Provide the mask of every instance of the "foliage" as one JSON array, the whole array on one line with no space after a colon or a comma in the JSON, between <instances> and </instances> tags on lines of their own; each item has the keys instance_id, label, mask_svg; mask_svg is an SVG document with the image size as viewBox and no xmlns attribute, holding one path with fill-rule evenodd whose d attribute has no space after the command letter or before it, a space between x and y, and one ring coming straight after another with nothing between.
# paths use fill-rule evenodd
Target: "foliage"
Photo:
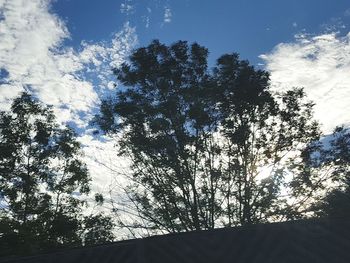
<instances>
[{"instance_id":1,"label":"foliage","mask_svg":"<svg viewBox=\"0 0 350 263\"><path fill-rule=\"evenodd\" d=\"M336 127L333 133L323 138L322 140L309 145L302 154L303 158L302 163L295 167L293 171L295 176L292 182L294 191L294 196L301 196L304 198L302 207L294 204L294 210L299 209L298 213L300 214L300 209L318 216L344 217L350 215L350 134L349 130L342 127ZM309 206L305 206L305 199L309 199Z\"/></svg>"},{"instance_id":2,"label":"foliage","mask_svg":"<svg viewBox=\"0 0 350 263\"><path fill-rule=\"evenodd\" d=\"M267 72L256 70L245 61L239 61L238 55L223 55L218 61L217 66L214 70L215 77L220 96L217 101L220 111L223 137L226 163L224 171L224 193L227 197L225 204L225 209L230 225L255 223L272 219L276 220L285 214L286 202L280 198L282 188L285 188L287 169L287 157L294 156L308 144L319 138L318 124L312 120L312 104L305 99L305 93L300 89L294 89L278 94L271 93L269 86L269 77Z\"/></svg>"},{"instance_id":3,"label":"foliage","mask_svg":"<svg viewBox=\"0 0 350 263\"><path fill-rule=\"evenodd\" d=\"M23 93L20 97L16 98L13 103L10 112L0 112L0 194L1 198L0 231L1 254L25 254L47 250L55 248L81 245L84 238L81 234L83 225L82 213L86 203L82 197L89 193L90 178L86 165L80 160L80 145L73 130L67 127L60 127L55 121L55 117L51 108L41 104L27 93ZM90 218L87 224L91 224L91 220L102 220L102 218Z\"/></svg>"},{"instance_id":4,"label":"foliage","mask_svg":"<svg viewBox=\"0 0 350 263\"><path fill-rule=\"evenodd\" d=\"M86 233L84 233L84 244L87 245L101 244L114 241L114 237L115 238L113 233L114 225L112 218L103 214L99 213L100 214L87 216L84 219L84 228L86 231Z\"/></svg>"},{"instance_id":5,"label":"foliage","mask_svg":"<svg viewBox=\"0 0 350 263\"><path fill-rule=\"evenodd\" d=\"M141 220L135 227L141 227L169 232L185 231L262 222L278 218L286 207L285 201L279 195L284 182L286 156L294 155L306 145L317 139L319 135L317 123L312 121L312 103L306 101L304 92L299 88L280 94L271 94L268 73L254 68L246 61L240 60L237 54L228 54L220 57L215 68L210 72L207 67L208 50L196 44L189 45L181 40L169 47L154 40L148 47L139 48L131 55L129 63L124 63L121 68L115 70L116 77L124 86L117 91L116 98L102 102L100 115L96 116L95 121L105 133L122 135L118 142L119 154L131 158L134 184L127 189L129 197L136 207Z\"/></svg>"}]
</instances>

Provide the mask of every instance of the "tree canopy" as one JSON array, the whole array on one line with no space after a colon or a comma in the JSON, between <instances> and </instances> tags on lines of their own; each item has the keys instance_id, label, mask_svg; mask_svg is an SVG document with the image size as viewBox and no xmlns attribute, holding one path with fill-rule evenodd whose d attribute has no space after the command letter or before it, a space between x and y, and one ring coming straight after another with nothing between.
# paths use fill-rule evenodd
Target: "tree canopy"
<instances>
[{"instance_id":1,"label":"tree canopy","mask_svg":"<svg viewBox=\"0 0 350 263\"><path fill-rule=\"evenodd\" d=\"M90 177L86 165L81 159L80 145L73 130L68 127L62 127L56 123L54 114L51 108L40 103L26 92L14 100L10 112L0 112L0 242L0 254L26 254L55 248L82 245L87 237L84 236L86 232L90 235L99 233L88 227L96 220L102 220L101 215L83 217L83 210L86 205L83 196L88 194L90 190ZM112 240L110 232L105 239L101 238L96 241L105 241ZM105 217L104 220L112 224L109 218ZM90 239L87 243L94 243ZM100 224L101 227L107 224Z\"/></svg>"},{"instance_id":2,"label":"tree canopy","mask_svg":"<svg viewBox=\"0 0 350 263\"><path fill-rule=\"evenodd\" d=\"M294 210L304 210L308 213L313 213L317 216L324 217L350 217L350 130L343 127L335 127L333 134L323 137L321 141L317 141L309 145L302 154L303 161L291 169L295 177L293 181L293 189L298 195L302 197L301 202L302 206L294 202ZM310 206L304 206L307 202Z\"/></svg>"},{"instance_id":3,"label":"tree canopy","mask_svg":"<svg viewBox=\"0 0 350 263\"><path fill-rule=\"evenodd\" d=\"M132 162L132 183L127 191L139 214L140 221L135 222L134 227L159 230L171 232L207 229L222 226L232 226L270 221L283 216L288 209L288 205L281 192L286 186L287 167L288 157L296 156L308 145L319 138L319 127L312 117L313 104L306 99L302 89L294 89L281 93L273 93L270 88L269 74L261 70L257 70L235 53L221 56L212 70L207 66L208 50L195 43L190 45L183 40L168 46L154 40L149 46L136 49L128 61L114 71L122 86L116 90L116 97L103 101L100 114L96 116L95 121L104 132L111 134L120 134L121 138L117 143L120 155L129 157Z\"/></svg>"}]
</instances>

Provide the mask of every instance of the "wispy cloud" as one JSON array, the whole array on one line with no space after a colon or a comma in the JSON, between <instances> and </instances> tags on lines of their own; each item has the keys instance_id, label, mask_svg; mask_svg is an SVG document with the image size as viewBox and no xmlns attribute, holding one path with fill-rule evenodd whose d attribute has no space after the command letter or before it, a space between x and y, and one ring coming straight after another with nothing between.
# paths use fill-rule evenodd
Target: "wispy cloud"
<instances>
[{"instance_id":1,"label":"wispy cloud","mask_svg":"<svg viewBox=\"0 0 350 263\"><path fill-rule=\"evenodd\" d=\"M269 53L259 56L265 61L267 70L271 72L271 80L273 85L276 90L282 90L297 86L304 88L309 98L315 102L315 117L321 121L325 132L329 132L337 125L350 125L350 117L349 113L350 105L350 33L345 36L340 36L335 33L329 33L316 36L304 35L300 35L296 36L295 41L290 43L282 43L278 45Z\"/></svg>"},{"instance_id":2,"label":"wispy cloud","mask_svg":"<svg viewBox=\"0 0 350 263\"><path fill-rule=\"evenodd\" d=\"M348 9L344 12L344 16L349 17L350 15L350 8Z\"/></svg>"},{"instance_id":3,"label":"wispy cloud","mask_svg":"<svg viewBox=\"0 0 350 263\"><path fill-rule=\"evenodd\" d=\"M124 4L123 2L120 6L120 12L124 14L127 14L128 15L133 13L134 11L134 6L132 5L130 0L126 0Z\"/></svg>"},{"instance_id":4,"label":"wispy cloud","mask_svg":"<svg viewBox=\"0 0 350 263\"><path fill-rule=\"evenodd\" d=\"M63 41L70 37L68 30L63 22L54 14L50 12L50 2L45 0L2 0L0 4L3 18L0 22L0 69L9 74L0 82L0 100L2 109L6 108L11 100L26 86L40 99L46 103L53 105L61 121L73 121L79 126L85 126L92 110L99 101L98 79L104 86L106 79L106 71L110 74L111 68L121 63L135 43L136 36L133 28L126 24L121 32L117 33L110 43L82 44L81 50L77 51L72 48L63 46ZM86 77L89 72L97 76Z\"/></svg>"},{"instance_id":5,"label":"wispy cloud","mask_svg":"<svg viewBox=\"0 0 350 263\"><path fill-rule=\"evenodd\" d=\"M116 33L110 41L94 43L84 41L78 50L63 45L64 40L70 37L70 33L62 20L50 11L50 0L0 0L0 110L7 110L11 102L22 90L28 89L37 97L46 104L51 104L59 121L72 124L81 132L79 140L84 144L85 158L93 178L93 190L99 190L109 183L106 169L98 168L95 155L104 158L114 150L114 143L107 141L96 140L90 131L86 129L90 119L98 108L100 99L114 87L114 78L111 73L111 69L118 66L123 62L137 42L136 30L126 22L120 32Z\"/></svg>"},{"instance_id":6,"label":"wispy cloud","mask_svg":"<svg viewBox=\"0 0 350 263\"><path fill-rule=\"evenodd\" d=\"M172 19L172 13L170 8L169 7L165 7L164 10L164 23L170 23Z\"/></svg>"},{"instance_id":7,"label":"wispy cloud","mask_svg":"<svg viewBox=\"0 0 350 263\"><path fill-rule=\"evenodd\" d=\"M141 23L146 28L156 27L158 26L162 27L166 24L172 22L173 14L169 0L154 0L142 1L126 0L122 0L120 6L119 10L121 15L126 19L132 23L130 24L136 24L139 26Z\"/></svg>"}]
</instances>

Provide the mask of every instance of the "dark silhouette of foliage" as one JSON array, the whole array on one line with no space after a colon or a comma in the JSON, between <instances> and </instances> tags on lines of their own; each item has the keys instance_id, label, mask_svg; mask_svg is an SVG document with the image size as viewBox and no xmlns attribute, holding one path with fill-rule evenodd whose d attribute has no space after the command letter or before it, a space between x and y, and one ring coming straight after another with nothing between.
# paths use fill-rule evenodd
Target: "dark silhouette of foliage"
<instances>
[{"instance_id":1,"label":"dark silhouette of foliage","mask_svg":"<svg viewBox=\"0 0 350 263\"><path fill-rule=\"evenodd\" d=\"M350 213L350 131L342 127L337 127L332 134L327 136L321 141L317 143L309 150L305 154L305 160L297 177L298 181L306 181L303 188L297 187L299 191L310 191L309 187L315 192L320 194L313 196L312 204L309 209L310 212L314 212L317 216L324 217L349 217Z\"/></svg>"},{"instance_id":2,"label":"dark silhouette of foliage","mask_svg":"<svg viewBox=\"0 0 350 263\"><path fill-rule=\"evenodd\" d=\"M59 126L55 121L55 117L51 108L41 104L27 93L23 93L20 97L16 98L13 103L10 112L0 112L0 234L0 254L26 254L48 250L56 248L81 245L85 237L81 234L85 231L89 232L87 238L91 244L92 229L87 231L84 227L89 227L93 222L107 224L102 217L89 217L85 223L81 214L86 204L81 197L89 193L89 186L90 178L86 166L80 159L80 143L76 140L76 136L72 129ZM108 225L107 232L111 229Z\"/></svg>"},{"instance_id":3,"label":"dark silhouette of foliage","mask_svg":"<svg viewBox=\"0 0 350 263\"><path fill-rule=\"evenodd\" d=\"M231 54L220 57L214 70L214 74L218 97L216 101L219 109L221 130L226 162L222 178L224 183L221 188L225 197L225 213L230 225L257 223L263 221L284 216L287 203L281 197L281 188L285 187L287 168L287 162L286 157L290 155L294 156L308 144L319 138L318 124L312 120L312 103L306 101L304 92L300 89L295 89L279 94L272 94L269 88L269 76L267 72L255 69L246 61L240 61L237 54ZM261 179L262 168L265 174Z\"/></svg>"},{"instance_id":4,"label":"dark silhouette of foliage","mask_svg":"<svg viewBox=\"0 0 350 263\"><path fill-rule=\"evenodd\" d=\"M86 231L84 234L84 244L87 245L103 244L104 243L113 241L115 237L114 236L113 232L114 228L114 224L112 218L100 213L100 214L95 215L91 215L84 218L84 228Z\"/></svg>"},{"instance_id":5,"label":"dark silhouette of foliage","mask_svg":"<svg viewBox=\"0 0 350 263\"><path fill-rule=\"evenodd\" d=\"M132 179L134 183L127 190L130 198L137 208L142 223L134 226L171 232L207 229L222 226L231 226L263 222L279 218L284 212L288 204L279 195L284 182L287 157L299 151L319 136L317 123L312 121L312 103L306 101L304 92L300 89L295 89L279 94L272 94L269 85L269 75L266 71L257 70L246 61L240 60L238 54L228 54L220 57L215 68L211 72L207 67L208 50L196 44L188 45L187 42L180 41L169 46L153 41L149 46L137 49L130 57L129 63L124 63L115 73L118 79L124 86L117 90L116 98L102 102L100 115L96 116L95 121L102 130L110 134L121 134L121 138L118 142L119 154L130 158L132 162Z\"/></svg>"}]
</instances>

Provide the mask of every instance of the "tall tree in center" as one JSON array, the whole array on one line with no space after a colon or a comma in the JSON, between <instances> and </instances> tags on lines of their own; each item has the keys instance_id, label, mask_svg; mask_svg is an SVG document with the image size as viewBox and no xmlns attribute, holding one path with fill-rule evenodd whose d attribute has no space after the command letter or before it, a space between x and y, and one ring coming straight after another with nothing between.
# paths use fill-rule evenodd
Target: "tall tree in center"
<instances>
[{"instance_id":1,"label":"tall tree in center","mask_svg":"<svg viewBox=\"0 0 350 263\"><path fill-rule=\"evenodd\" d=\"M124 64L121 69L116 70L117 77L127 87L117 93L117 104L111 104L107 100L102 106L104 113L98 121L101 127L107 127L107 131L123 130L123 138L120 144L120 153L130 157L133 163L132 167L137 189L133 189L131 198L136 201L144 218L151 223L150 227L157 229L162 229L172 232L183 230L189 230L213 227L219 214L215 196L216 191L212 189L216 183L213 170L206 164L213 163L216 154L213 136L217 128L217 119L213 105L208 95L211 90L210 78L207 72L207 60L208 50L195 44L189 47L186 42L179 42L169 47L154 41L149 47L138 49L130 58L130 65ZM118 117L118 123L114 123L114 112Z\"/></svg>"},{"instance_id":2,"label":"tall tree in center","mask_svg":"<svg viewBox=\"0 0 350 263\"><path fill-rule=\"evenodd\" d=\"M213 72L207 69L207 49L196 44L189 45L181 41L169 46L154 41L147 47L137 49L131 56L129 63L124 63L115 73L118 79L123 85L117 92L116 98L104 101L101 107L101 114L96 117L96 122L105 132L121 134L121 138L118 142L119 153L130 158L132 162L133 184L127 191L138 211L143 223L143 227L170 232L196 230L266 221L273 217L279 216L283 207L280 195L284 175L281 165L284 156L295 149L298 144L304 145L318 137L317 125L312 122L312 104L305 101L304 94L301 90L294 90L274 97L269 90L269 77L267 72L256 70L245 61L241 61L236 54L225 55L219 58Z\"/></svg>"}]
</instances>

